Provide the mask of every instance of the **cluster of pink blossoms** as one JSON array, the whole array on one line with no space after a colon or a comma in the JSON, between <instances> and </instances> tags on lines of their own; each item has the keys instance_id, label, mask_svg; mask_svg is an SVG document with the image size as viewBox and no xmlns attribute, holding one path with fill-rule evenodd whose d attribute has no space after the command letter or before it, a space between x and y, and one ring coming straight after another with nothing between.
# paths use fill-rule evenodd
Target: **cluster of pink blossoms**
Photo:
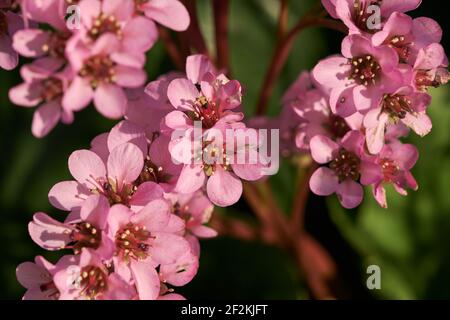
<instances>
[{"instance_id":1,"label":"cluster of pink blossoms","mask_svg":"<svg viewBox=\"0 0 450 320\"><path fill-rule=\"evenodd\" d=\"M32 131L35 136L41 138L48 134L60 121L67 124L72 123L74 119L74 113L87 107L92 102L100 114L111 119L120 119L124 115L126 103L125 89L143 86L146 81L146 74L143 69L146 61L146 52L152 48L158 37L157 23L177 31L182 31L188 28L190 19L187 10L178 0L151 0L147 1L127 0L79 0L75 1L59 0L0 0L0 67L10 70L17 66L19 55L34 60L20 69L24 82L10 90L10 100L17 105L30 108L37 107L33 118ZM76 4L76 10L70 8Z\"/></svg>"},{"instance_id":2,"label":"cluster of pink blossoms","mask_svg":"<svg viewBox=\"0 0 450 320\"><path fill-rule=\"evenodd\" d=\"M58 119L72 119L73 112L85 107L93 100L96 107L104 116L123 119L109 132L99 135L92 141L89 149L74 151L69 158L68 164L73 180L58 183L49 191L49 201L55 208L69 213L61 222L42 212L36 213L28 228L33 241L45 250L71 250L73 254L65 255L54 265L39 256L32 262L22 263L17 269L18 281L28 289L23 299L181 299L181 295L174 293L174 287L183 286L192 280L198 270L200 251L199 238L216 237L216 231L205 225L210 219L214 206L228 206L237 202L243 193L242 180L254 181L263 177L267 163L241 164L234 157L248 158L251 151L258 151L258 145L245 144L243 148L217 138L216 133L226 135L227 128L257 134L256 130L248 128L242 121L244 117L239 110L242 99L241 85L217 70L205 55L194 55L187 58L185 73L169 73L143 87L146 75L142 70L145 61L144 54L156 39L155 33L140 30L154 30L153 22L147 16L157 20L150 7L143 11L146 15L136 13L134 1L127 7L127 1L111 1L83 0L79 2L82 12L91 14L82 16L83 27L74 33L64 28L63 19L57 25L54 14L42 14L62 4L57 1L43 1L51 7L26 6L26 16L40 22L39 17L56 28L51 31L25 29L14 34L13 46L22 54L37 58L32 64L23 67L22 74L26 82L11 90L10 95L13 101L39 107L33 123L34 132L47 133ZM201 126L201 144L192 150L190 161L176 161L180 149L191 149L196 124ZM150 5L175 2L151 0ZM45 115L54 117L51 127ZM183 132L177 139L173 139L174 132ZM183 29L182 25L171 25L175 29Z\"/></svg>"},{"instance_id":3,"label":"cluster of pink blossoms","mask_svg":"<svg viewBox=\"0 0 450 320\"><path fill-rule=\"evenodd\" d=\"M392 185L401 195L407 195L407 189L417 190L418 185L410 171L418 160L418 151L414 145L401 143L400 138L407 136L410 130L423 137L431 131L432 123L426 112L432 98L427 92L430 87L437 87L448 82L448 61L443 48L439 43L442 37L442 31L437 22L424 16L414 19L404 13L419 7L421 0L321 0L331 17L342 20L350 34L343 39L341 55L332 56L319 62L311 73L303 72L282 99L284 107L281 116L275 120L270 120L268 126L280 128L283 154L288 155L297 152L310 154L319 167L310 179L310 188L316 195L327 196L335 193L344 208L355 208L363 201L363 186L371 186L376 200L382 207L387 207L385 185Z\"/></svg>"}]
</instances>

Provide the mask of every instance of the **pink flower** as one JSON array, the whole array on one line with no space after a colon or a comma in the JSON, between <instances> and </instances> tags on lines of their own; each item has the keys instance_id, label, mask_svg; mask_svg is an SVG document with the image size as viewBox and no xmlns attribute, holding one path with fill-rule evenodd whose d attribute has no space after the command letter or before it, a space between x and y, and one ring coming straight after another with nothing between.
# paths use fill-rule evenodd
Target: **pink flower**
<instances>
[{"instance_id":1,"label":"pink flower","mask_svg":"<svg viewBox=\"0 0 450 320\"><path fill-rule=\"evenodd\" d=\"M343 207L349 209L357 207L361 202L363 198L363 189L361 185L370 185L380 180L381 174L377 165L366 159L364 152L364 136L358 131L350 131L339 143L335 142L325 136L318 135L313 138L310 144L312 157L317 163L327 165L321 167L315 171L310 180L310 189L316 194L322 196L327 196L336 193Z\"/></svg>"},{"instance_id":2,"label":"pink flower","mask_svg":"<svg viewBox=\"0 0 450 320\"><path fill-rule=\"evenodd\" d=\"M416 9L420 4L422 0L337 0L321 0L324 6L332 17L342 20L349 29L349 34L360 33L373 33L379 30L392 13L397 12L407 12ZM376 15L379 11L380 15L380 26L378 23ZM377 6L379 10L375 10L373 6Z\"/></svg>"},{"instance_id":3,"label":"pink flower","mask_svg":"<svg viewBox=\"0 0 450 320\"><path fill-rule=\"evenodd\" d=\"M125 279L129 279L135 283L140 299L156 299L160 292L160 281L159 276L155 269L159 265L174 264L181 256L190 251L189 243L180 236L173 234L169 224L171 217L169 204L164 199L158 199L152 201L140 211L136 213L121 205L116 205L112 207L108 218L110 237L115 239L116 250L114 259L115 263L115 270Z\"/></svg>"},{"instance_id":4,"label":"pink flower","mask_svg":"<svg viewBox=\"0 0 450 320\"><path fill-rule=\"evenodd\" d=\"M200 246L198 238L211 238L217 236L217 232L206 225L209 221L213 212L214 206L203 192L199 191L192 194L178 194L174 193L165 195L172 204L172 212L183 219L186 224L186 234L184 235L191 245L192 250L196 256L200 256Z\"/></svg>"},{"instance_id":5,"label":"pink flower","mask_svg":"<svg viewBox=\"0 0 450 320\"><path fill-rule=\"evenodd\" d=\"M54 274L54 282L60 293L59 300L131 300L136 296L136 292L134 288L123 279L115 272L110 272L107 264L98 256L93 252L87 249L83 249L82 253L77 256L65 256L70 260L66 263L66 267L59 270Z\"/></svg>"},{"instance_id":6,"label":"pink flower","mask_svg":"<svg viewBox=\"0 0 450 320\"><path fill-rule=\"evenodd\" d=\"M373 190L373 194L376 200L383 208L387 208L385 184L392 184L397 192L405 196L407 195L407 188L415 190L418 190L418 185L410 171L413 168L419 157L418 152L415 146L408 144L402 144L398 142L385 145L380 153L376 158L375 162L378 166L382 174L378 181L374 183Z\"/></svg>"},{"instance_id":7,"label":"pink flower","mask_svg":"<svg viewBox=\"0 0 450 320\"><path fill-rule=\"evenodd\" d=\"M417 58L419 51L424 48L433 43L439 43L442 38L442 30L437 22L430 18L422 17L414 19L404 14L395 11L388 19L382 30L373 35L372 41L375 46L383 45L388 45L395 49L397 52L401 62L413 66Z\"/></svg>"},{"instance_id":8,"label":"pink flower","mask_svg":"<svg viewBox=\"0 0 450 320\"><path fill-rule=\"evenodd\" d=\"M66 52L69 56L71 64L77 74L70 85L65 95L62 103L65 109L74 111L78 111L88 106L93 99L95 106L100 113L107 118L118 119L124 115L127 99L123 88L135 88L143 85L146 79L146 73L142 69L144 61L138 61L133 58L119 54L120 43L116 36L107 33L102 36L90 47L86 47L83 43L79 41L74 44L74 48L68 45Z\"/></svg>"},{"instance_id":9,"label":"pink flower","mask_svg":"<svg viewBox=\"0 0 450 320\"><path fill-rule=\"evenodd\" d=\"M366 129L366 138L368 150L373 154L378 154L381 150L385 142L385 131L387 126L391 123L401 122L421 136L425 136L431 131L432 127L431 119L427 116L426 111L431 102L431 96L425 93L417 92L410 86L400 88L391 94L386 94L383 99L378 108L369 111L365 117L364 121L364 125Z\"/></svg>"},{"instance_id":10,"label":"pink flower","mask_svg":"<svg viewBox=\"0 0 450 320\"><path fill-rule=\"evenodd\" d=\"M343 137L351 128L355 129L359 128L360 123L354 123L351 118L345 119L332 113L329 104L329 97L314 82L309 72L303 72L286 93L283 99L284 107L280 121L281 123L281 139L288 139L296 144L297 148L303 151L309 151L310 147L310 141L314 136L319 135L329 136L333 141ZM296 119L297 123L296 127L290 130L283 130L283 123L293 122L292 119ZM287 109L291 111L283 111Z\"/></svg>"},{"instance_id":11,"label":"pink flower","mask_svg":"<svg viewBox=\"0 0 450 320\"><path fill-rule=\"evenodd\" d=\"M68 69L60 70L61 65L59 61L49 58L42 58L22 67L21 74L25 82L9 90L9 97L12 102L18 105L26 107L38 107L33 117L32 130L33 135L39 138L46 136L57 124L60 121L64 123L69 124L73 122L73 115L72 111L62 108L62 102L63 96L68 84L72 77L71 71Z\"/></svg>"},{"instance_id":12,"label":"pink flower","mask_svg":"<svg viewBox=\"0 0 450 320\"><path fill-rule=\"evenodd\" d=\"M12 45L12 39L15 33L19 30L23 28L23 22L22 17L8 10L10 6L7 4L2 4L0 8L0 67L7 70L11 70L15 68L18 64L18 54L14 49Z\"/></svg>"},{"instance_id":13,"label":"pink flower","mask_svg":"<svg viewBox=\"0 0 450 320\"><path fill-rule=\"evenodd\" d=\"M170 113L165 117L164 123L166 127L172 130L179 130L192 128L194 121L201 121L203 128L209 129L221 123L229 123L241 121L243 118L243 114L229 111L240 106L242 98L240 82L233 80L229 80L222 74L218 75L211 63L206 56L200 55L189 56L186 65L186 70L187 78L176 79L171 82L168 88L167 94L170 101L173 106L177 110Z\"/></svg>"},{"instance_id":14,"label":"pink flower","mask_svg":"<svg viewBox=\"0 0 450 320\"><path fill-rule=\"evenodd\" d=\"M81 206L88 197L93 194L100 194L108 199L111 204L121 203L131 206L135 205L140 206L154 198L162 196L163 191L159 186L152 182L147 182L137 186L134 184L141 174L144 167L144 156L141 150L135 145L131 143L125 143L119 145L112 150L108 157L106 165L98 155L92 151L86 150L75 151L69 158L69 170L76 181L65 181L57 184L49 191L49 199L53 206L62 210L71 210Z\"/></svg>"},{"instance_id":15,"label":"pink flower","mask_svg":"<svg viewBox=\"0 0 450 320\"><path fill-rule=\"evenodd\" d=\"M41 247L48 250L73 249L75 254L79 254L83 248L89 248L96 251L96 253L107 259L111 258L114 249L112 241L106 234L106 221L109 210L109 204L106 198L98 195L92 195L86 200L81 208L80 212L74 212L68 216L65 222L61 223L53 219L44 213L36 213L33 218L28 227L31 238Z\"/></svg>"},{"instance_id":16,"label":"pink flower","mask_svg":"<svg viewBox=\"0 0 450 320\"><path fill-rule=\"evenodd\" d=\"M22 6L24 9L25 17L34 21L50 25L52 28L45 30L37 28L37 26L20 30L13 36L13 47L19 54L25 57L32 58L50 57L61 61L61 64L66 61L65 54L66 43L73 33L66 27L66 22L63 15L59 14L61 4L61 0L48 0L43 2L39 2L26 0L22 0Z\"/></svg>"},{"instance_id":17,"label":"pink flower","mask_svg":"<svg viewBox=\"0 0 450 320\"><path fill-rule=\"evenodd\" d=\"M189 13L181 2L177 0L135 0L138 10L143 12L147 17L167 27L176 31L184 31L189 27L190 21Z\"/></svg>"},{"instance_id":18,"label":"pink flower","mask_svg":"<svg viewBox=\"0 0 450 320\"><path fill-rule=\"evenodd\" d=\"M399 59L395 50L387 46L373 46L371 42L366 38L359 35L351 35L344 39L342 45L342 56L331 57L320 62L313 70L313 76L315 80L325 87L330 89L330 105L331 109L334 113L343 117L347 117L357 112L365 113L370 109L378 106L380 100L386 92L391 92L398 87L398 83L403 83L404 79L399 67Z\"/></svg>"},{"instance_id":19,"label":"pink flower","mask_svg":"<svg viewBox=\"0 0 450 320\"><path fill-rule=\"evenodd\" d=\"M414 67L414 83L418 89L418 90L425 91L430 87L438 87L447 83L450 78L448 70L448 59L443 48L440 44L434 43L419 51Z\"/></svg>"},{"instance_id":20,"label":"pink flower","mask_svg":"<svg viewBox=\"0 0 450 320\"><path fill-rule=\"evenodd\" d=\"M240 127L233 127L229 125L220 130L216 128L210 129L204 132L200 142L194 142L193 131L187 130L182 138L171 140L169 149L173 159L184 165L174 191L184 194L190 194L197 191L206 184L206 189L209 199L216 205L224 207L232 205L238 201L242 193L242 183L240 179L251 181L256 181L263 177L267 163L263 163L259 157L259 146L251 142L244 145L237 140L243 137L253 136L260 143L257 131L240 124ZM231 145L225 143L226 129L232 130L231 140L233 140Z\"/></svg>"},{"instance_id":21,"label":"pink flower","mask_svg":"<svg viewBox=\"0 0 450 320\"><path fill-rule=\"evenodd\" d=\"M16 269L16 275L20 284L27 289L27 290L22 299L25 300L57 300L59 297L59 292L53 281L53 275L56 267L46 260L41 256L37 256L34 261L34 263L28 262L21 263Z\"/></svg>"}]
</instances>

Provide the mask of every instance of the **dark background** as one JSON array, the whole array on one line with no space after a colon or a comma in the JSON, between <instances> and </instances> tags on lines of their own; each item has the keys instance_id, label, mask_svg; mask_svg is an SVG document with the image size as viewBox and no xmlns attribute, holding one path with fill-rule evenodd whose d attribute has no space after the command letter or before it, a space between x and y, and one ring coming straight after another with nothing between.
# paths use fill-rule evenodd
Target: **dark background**
<instances>
[{"instance_id":1,"label":"dark background","mask_svg":"<svg viewBox=\"0 0 450 320\"><path fill-rule=\"evenodd\" d=\"M310 198L306 219L306 227L326 247L337 263L349 298L414 299L450 299L450 103L449 88L433 90L434 101L430 111L434 124L433 133L422 139L413 136L410 140L418 146L421 156L414 173L420 185L420 190L404 198L389 192L389 210L381 210L369 195L359 210L345 211L336 204L336 199ZM70 178L66 161L72 151L88 147L90 140L98 134L109 130L115 123L103 118L91 107L77 114L75 123L70 126L60 125L45 139L38 140L32 136L30 130L33 110L12 106L7 97L9 88L21 82L17 70L10 72L0 70L0 151L0 299L19 299L24 291L16 281L14 268L21 262L33 259L35 255L40 254L55 262L60 254L46 253L33 243L27 233L27 224L34 212L43 211L63 220L65 214L50 207L46 194L56 182ZM308 291L290 258L277 249L254 243L246 243L227 238L219 238L202 243L201 267L197 276L191 283L178 291L190 299L245 298L308 299ZM232 0L230 31L233 76L244 84L246 92L244 103L247 116L252 115L266 68L274 47L278 9L278 0ZM301 71L311 69L318 60L339 51L342 34L321 29L312 29L304 32L298 39L271 101L270 112L274 116L280 111L279 98ZM415 17L426 16L436 19L444 30L443 46L450 52L449 42L450 30L446 1L424 0L420 9L410 13ZM294 195L293 165L286 161L278 175L271 180L283 207L288 208ZM173 68L160 43L149 54L147 68L150 81ZM373 291L366 290L366 267L372 264L379 265L382 271L382 289ZM201 0L199 10L201 24L209 42L213 41L209 0ZM314 0L291 0L290 20L292 24L317 1ZM236 206L220 213L233 214L252 219L246 205L243 201Z\"/></svg>"}]
</instances>

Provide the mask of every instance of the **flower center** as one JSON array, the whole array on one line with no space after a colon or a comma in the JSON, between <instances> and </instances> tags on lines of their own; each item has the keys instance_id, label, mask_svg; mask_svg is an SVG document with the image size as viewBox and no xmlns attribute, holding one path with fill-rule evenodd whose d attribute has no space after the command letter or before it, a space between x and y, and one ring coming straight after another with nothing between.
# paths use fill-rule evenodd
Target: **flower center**
<instances>
[{"instance_id":1,"label":"flower center","mask_svg":"<svg viewBox=\"0 0 450 320\"><path fill-rule=\"evenodd\" d=\"M71 232L71 238L73 241L72 249L73 248L75 254L79 254L82 248L89 248L96 249L101 245L102 236L100 230L91 224L87 222L82 222L75 225L75 229Z\"/></svg>"},{"instance_id":2,"label":"flower center","mask_svg":"<svg viewBox=\"0 0 450 320\"><path fill-rule=\"evenodd\" d=\"M148 242L151 237L150 232L146 230L145 226L140 226L129 223L123 228L119 230L116 234L115 241L117 250L116 253L120 258L128 262L130 259L139 260L143 260L147 258L149 254L148 249L149 251L150 246Z\"/></svg>"},{"instance_id":3,"label":"flower center","mask_svg":"<svg viewBox=\"0 0 450 320\"><path fill-rule=\"evenodd\" d=\"M385 95L384 100L383 106L383 110L389 114L392 118L397 119L404 119L408 113L415 113L411 106L411 100L405 96L399 95Z\"/></svg>"},{"instance_id":4,"label":"flower center","mask_svg":"<svg viewBox=\"0 0 450 320\"><path fill-rule=\"evenodd\" d=\"M448 83L450 78L448 70L445 68L441 68L436 71L436 73L425 70L421 70L417 71L415 81L417 86L420 90L425 92L429 87L433 87L437 88L444 84Z\"/></svg>"},{"instance_id":5,"label":"flower center","mask_svg":"<svg viewBox=\"0 0 450 320\"><path fill-rule=\"evenodd\" d=\"M350 128L347 123L342 117L332 114L329 118L328 129L334 137L341 138L349 131L350 131Z\"/></svg>"},{"instance_id":6,"label":"flower center","mask_svg":"<svg viewBox=\"0 0 450 320\"><path fill-rule=\"evenodd\" d=\"M187 114L190 119L194 121L202 121L202 127L208 129L212 128L217 122L220 118L220 115L215 103L207 100L207 97L202 96L197 98L193 106L194 111L188 111Z\"/></svg>"},{"instance_id":7,"label":"flower center","mask_svg":"<svg viewBox=\"0 0 450 320\"><path fill-rule=\"evenodd\" d=\"M151 181L157 183L166 183L170 180L171 176L171 175L165 173L163 168L164 167L155 165L151 160L147 155L147 158L144 163L144 167L138 179L136 184L139 185L145 182Z\"/></svg>"},{"instance_id":8,"label":"flower center","mask_svg":"<svg viewBox=\"0 0 450 320\"><path fill-rule=\"evenodd\" d=\"M379 77L381 67L372 55L367 55L363 57L356 57L351 59L351 63L352 67L351 72L350 79L354 79L357 83L366 86L370 84L375 84Z\"/></svg>"},{"instance_id":9,"label":"flower center","mask_svg":"<svg viewBox=\"0 0 450 320\"><path fill-rule=\"evenodd\" d=\"M395 181L397 175L400 170L399 166L392 160L384 158L385 159L381 159L379 163L382 169L384 180L387 183Z\"/></svg>"},{"instance_id":10,"label":"flower center","mask_svg":"<svg viewBox=\"0 0 450 320\"><path fill-rule=\"evenodd\" d=\"M41 99L45 101L45 102L49 102L54 100L59 97L63 94L63 85L61 80L53 77L43 80L42 85L43 87L41 93Z\"/></svg>"},{"instance_id":11,"label":"flower center","mask_svg":"<svg viewBox=\"0 0 450 320\"><path fill-rule=\"evenodd\" d=\"M47 297L50 298L48 299L56 300L59 298L60 294L56 286L50 276L49 282L44 284L41 284L39 287L40 291Z\"/></svg>"},{"instance_id":12,"label":"flower center","mask_svg":"<svg viewBox=\"0 0 450 320\"><path fill-rule=\"evenodd\" d=\"M335 157L332 161L329 166L333 170L334 170L339 179L340 182L347 180L347 179L358 180L360 173L359 174L360 159L353 153L341 148Z\"/></svg>"},{"instance_id":13,"label":"flower center","mask_svg":"<svg viewBox=\"0 0 450 320\"><path fill-rule=\"evenodd\" d=\"M203 162L203 169L206 175L209 177L213 175L216 169L216 165L221 165L224 170L229 171L231 170L230 162L225 151L225 148L220 148L215 144L211 142L205 142L205 145L201 153L200 152L197 159L201 157L201 161Z\"/></svg>"},{"instance_id":14,"label":"flower center","mask_svg":"<svg viewBox=\"0 0 450 320\"><path fill-rule=\"evenodd\" d=\"M102 35L106 33L112 33L120 37L122 36L121 25L119 21L112 15L107 15L102 13L94 20L92 28L88 31L88 35L94 40L96 40Z\"/></svg>"},{"instance_id":15,"label":"flower center","mask_svg":"<svg viewBox=\"0 0 450 320\"><path fill-rule=\"evenodd\" d=\"M400 59L400 62L405 63L407 62L410 55L411 49L410 47L411 43L407 42L405 36L395 36L389 41L388 45L394 49L395 49Z\"/></svg>"},{"instance_id":16,"label":"flower center","mask_svg":"<svg viewBox=\"0 0 450 320\"><path fill-rule=\"evenodd\" d=\"M108 277L105 271L100 268L96 266L87 266L82 268L79 280L80 287L81 291L80 290L80 295L85 297L89 299L94 299L100 294L107 290L107 279Z\"/></svg>"},{"instance_id":17,"label":"flower center","mask_svg":"<svg viewBox=\"0 0 450 320\"><path fill-rule=\"evenodd\" d=\"M101 83L113 83L115 80L115 69L114 71L115 64L110 58L105 56L98 55L90 58L84 61L84 65L79 73L81 77L88 78L92 87L95 88Z\"/></svg>"},{"instance_id":18,"label":"flower center","mask_svg":"<svg viewBox=\"0 0 450 320\"><path fill-rule=\"evenodd\" d=\"M375 5L380 6L382 0L374 0L370 1L364 0L355 0L354 3L353 20L356 26L360 29L365 31L369 33L373 33L377 31L375 26L368 25L372 23L368 20L373 16L374 12L368 9L370 6Z\"/></svg>"},{"instance_id":19,"label":"flower center","mask_svg":"<svg viewBox=\"0 0 450 320\"><path fill-rule=\"evenodd\" d=\"M69 34L65 34L60 32L52 32L50 35L48 42L46 43L42 46L42 50L50 56L56 58L65 58L65 53L66 43L70 36Z\"/></svg>"}]
</instances>

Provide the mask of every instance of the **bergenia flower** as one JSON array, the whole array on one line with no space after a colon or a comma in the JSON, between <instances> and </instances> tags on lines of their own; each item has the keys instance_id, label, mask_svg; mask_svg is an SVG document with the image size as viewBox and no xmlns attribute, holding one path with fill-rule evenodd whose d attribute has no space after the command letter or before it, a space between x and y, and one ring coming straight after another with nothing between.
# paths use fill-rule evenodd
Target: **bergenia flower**
<instances>
[{"instance_id":1,"label":"bergenia flower","mask_svg":"<svg viewBox=\"0 0 450 320\"><path fill-rule=\"evenodd\" d=\"M312 157L318 163L324 165L315 171L310 180L310 189L316 194L322 196L327 196L336 193L340 202L344 208L350 209L358 206L363 199L363 186L370 185L380 180L381 174L377 165L370 161L366 160L364 153L364 136L358 131L351 131L339 142L335 142L325 136L318 135L313 138L310 144Z\"/></svg>"},{"instance_id":2,"label":"bergenia flower","mask_svg":"<svg viewBox=\"0 0 450 320\"><path fill-rule=\"evenodd\" d=\"M114 239L116 248L115 257L115 270L125 279L133 280L136 286L140 299L155 299L159 296L160 290L160 280L157 272L155 269L158 265L173 264L180 257L190 250L189 244L183 237L173 234L167 229L170 219L170 208L168 202L162 199L157 199L152 201L140 211L136 213L122 205L116 205L112 207L108 219L110 237Z\"/></svg>"},{"instance_id":3,"label":"bergenia flower","mask_svg":"<svg viewBox=\"0 0 450 320\"><path fill-rule=\"evenodd\" d=\"M80 150L73 152L69 159L69 170L76 181L65 181L57 184L49 191L49 199L53 206L60 209L69 211L80 207L87 198L93 194L99 194L107 198L111 204L115 204L120 203L131 206L134 204L140 205L154 198L162 195L163 191L158 185L152 182L147 182L137 186L134 183L141 173L144 167L144 156L141 150L135 145L131 143L125 143L118 146L111 151L106 164L103 161L97 154L89 150Z\"/></svg>"},{"instance_id":4,"label":"bergenia flower","mask_svg":"<svg viewBox=\"0 0 450 320\"><path fill-rule=\"evenodd\" d=\"M189 56L186 65L186 70L187 78L176 79L171 82L168 88L167 94L170 101L173 106L177 110L170 113L166 116L164 122L165 126L173 130L181 130L194 127L194 121L200 121L203 128L208 129L214 127L216 124L237 122L243 120L243 114L230 111L240 106L242 98L241 87L240 83L235 80L229 80L222 74L218 74L206 56L200 55Z\"/></svg>"},{"instance_id":5,"label":"bergenia flower","mask_svg":"<svg viewBox=\"0 0 450 320\"><path fill-rule=\"evenodd\" d=\"M322 0L322 3L332 17L338 19L342 20L349 29L349 34L362 33L368 33L370 34L380 30L388 18L395 12L407 12L416 9L420 4L422 0ZM378 10L373 8L373 6L377 6ZM378 21L378 11L380 21Z\"/></svg>"},{"instance_id":6,"label":"bergenia flower","mask_svg":"<svg viewBox=\"0 0 450 320\"><path fill-rule=\"evenodd\" d=\"M172 212L176 215L182 218L185 222L186 234L184 235L191 245L191 248L195 255L200 256L200 246L198 238L212 238L217 236L217 232L213 229L207 226L206 225L211 218L214 207L208 198L202 191L198 191L192 194L178 194L174 193L168 194L166 196L172 204Z\"/></svg>"},{"instance_id":7,"label":"bergenia flower","mask_svg":"<svg viewBox=\"0 0 450 320\"><path fill-rule=\"evenodd\" d=\"M46 30L41 29L35 26L20 30L13 36L13 48L21 55L28 58L33 58L50 57L58 60L62 63L66 62L65 51L67 42L73 33L68 29L63 15L58 14L61 4L61 0L39 1L22 0L22 7L26 9L26 18L38 22L47 24L53 27Z\"/></svg>"},{"instance_id":8,"label":"bergenia flower","mask_svg":"<svg viewBox=\"0 0 450 320\"><path fill-rule=\"evenodd\" d=\"M17 14L12 12L8 10L10 6L8 2L0 4L0 68L7 70L11 70L15 68L18 64L18 53L14 49L12 45L13 41L12 40L14 34L24 26L22 17Z\"/></svg>"},{"instance_id":9,"label":"bergenia flower","mask_svg":"<svg viewBox=\"0 0 450 320\"><path fill-rule=\"evenodd\" d=\"M357 112L366 112L370 109L376 107L385 92L392 92L403 80L403 76L398 67L399 59L395 50L387 46L381 46L377 47L373 46L369 40L359 35L351 35L344 39L342 45L342 56L337 56L328 58L322 61L314 68L313 75L316 81L325 87L331 89L330 98L330 105L332 112L346 118Z\"/></svg>"},{"instance_id":10,"label":"bergenia flower","mask_svg":"<svg viewBox=\"0 0 450 320\"><path fill-rule=\"evenodd\" d=\"M27 289L27 290L22 299L25 300L57 300L59 297L59 292L53 281L53 275L56 267L41 256L37 256L33 262L25 262L20 264L16 269L16 273L17 279L21 285Z\"/></svg>"},{"instance_id":11,"label":"bergenia flower","mask_svg":"<svg viewBox=\"0 0 450 320\"><path fill-rule=\"evenodd\" d=\"M102 259L92 251L88 249L83 249L82 254L75 256L66 256L71 259L66 268L62 268L55 273L54 278L54 282L60 293L59 300L130 300L136 297L136 293L135 289L115 272L110 272L110 270Z\"/></svg>"},{"instance_id":12,"label":"bergenia flower","mask_svg":"<svg viewBox=\"0 0 450 320\"><path fill-rule=\"evenodd\" d=\"M439 43L442 38L442 29L436 21L430 18L422 17L414 19L404 14L395 11L389 18L382 30L373 35L372 41L375 46L383 45L388 45L395 49L397 52L401 62L413 66L417 58L419 51L433 43Z\"/></svg>"},{"instance_id":13,"label":"bergenia flower","mask_svg":"<svg viewBox=\"0 0 450 320\"><path fill-rule=\"evenodd\" d=\"M38 245L47 250L73 249L75 254L79 254L83 248L90 248L105 259L111 258L114 251L112 240L108 238L106 231L106 221L109 210L109 204L106 198L99 195L91 195L84 203L80 210L79 214L75 213L69 215L64 223L59 222L53 219L44 213L36 213L33 218L33 221L29 223L29 232L31 237Z\"/></svg>"},{"instance_id":14,"label":"bergenia flower","mask_svg":"<svg viewBox=\"0 0 450 320\"><path fill-rule=\"evenodd\" d=\"M382 174L380 179L373 185L373 193L376 200L383 208L387 208L386 192L385 187L386 184L392 184L398 193L405 196L407 195L406 189L418 190L418 185L410 171L417 162L419 155L416 147L410 144L402 144L398 142L386 145L385 145L379 154L376 159L376 163L379 167Z\"/></svg>"},{"instance_id":15,"label":"bergenia flower","mask_svg":"<svg viewBox=\"0 0 450 320\"><path fill-rule=\"evenodd\" d=\"M264 175L264 170L268 164L259 160L259 137L257 130L247 128L242 123L240 128L229 125L219 129L215 128L205 131L198 144L193 140L193 131L186 130L184 135L178 139L173 139L169 145L169 149L172 157L178 163L184 164L174 191L184 194L190 194L197 191L206 184L206 189L209 199L216 205L224 207L229 206L237 202L242 194L242 183L240 179L254 181L261 179ZM253 135L258 141L244 144L237 139ZM233 140L231 145L225 143L224 139L227 129L231 130ZM238 159L245 159L244 163L239 163ZM252 160L248 161L250 156Z\"/></svg>"},{"instance_id":16,"label":"bergenia flower","mask_svg":"<svg viewBox=\"0 0 450 320\"><path fill-rule=\"evenodd\" d=\"M381 150L385 142L385 130L388 125L394 123L401 122L418 134L423 137L431 131L432 127L431 119L427 116L426 111L431 102L431 96L426 93L419 92L415 92L414 88L410 86L400 88L391 94L385 94L379 107L368 112L364 119L364 126L366 130L366 138L368 150L373 154L378 154Z\"/></svg>"},{"instance_id":17,"label":"bergenia flower","mask_svg":"<svg viewBox=\"0 0 450 320\"><path fill-rule=\"evenodd\" d=\"M450 79L450 75L448 71L448 59L443 48L440 44L434 43L419 51L414 67L414 75L413 80L418 90L425 91L430 87L438 87L447 83Z\"/></svg>"},{"instance_id":18,"label":"bergenia flower","mask_svg":"<svg viewBox=\"0 0 450 320\"><path fill-rule=\"evenodd\" d=\"M32 132L34 136L41 138L45 136L56 126L59 121L68 124L73 123L73 112L62 107L62 102L64 94L72 77L70 69L59 70L61 65L59 61L49 58L42 58L22 67L21 74L25 82L9 90L9 98L14 104L25 107L38 107L34 114L32 125Z\"/></svg>"},{"instance_id":19,"label":"bergenia flower","mask_svg":"<svg viewBox=\"0 0 450 320\"><path fill-rule=\"evenodd\" d=\"M93 99L95 106L100 113L107 118L118 119L124 115L127 99L123 88L135 88L143 85L146 79L146 74L142 69L144 61L138 61L122 54L117 54L121 44L117 37L109 33L102 35L92 46L87 46L80 41L71 47L67 46L66 52L73 68L77 74L71 83L63 99L63 107L68 110L74 111L78 111L88 106Z\"/></svg>"}]
</instances>

